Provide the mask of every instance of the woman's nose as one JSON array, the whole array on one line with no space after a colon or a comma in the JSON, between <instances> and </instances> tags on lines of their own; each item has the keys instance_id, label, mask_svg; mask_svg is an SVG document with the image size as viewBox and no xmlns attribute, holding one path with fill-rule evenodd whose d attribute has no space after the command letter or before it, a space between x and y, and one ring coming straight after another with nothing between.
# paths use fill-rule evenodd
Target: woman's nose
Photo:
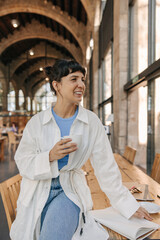
<instances>
[{"instance_id":1,"label":"woman's nose","mask_svg":"<svg viewBox=\"0 0 160 240\"><path fill-rule=\"evenodd\" d=\"M84 82L80 79L79 81L78 79L78 86L80 87L84 87L85 86Z\"/></svg>"}]
</instances>

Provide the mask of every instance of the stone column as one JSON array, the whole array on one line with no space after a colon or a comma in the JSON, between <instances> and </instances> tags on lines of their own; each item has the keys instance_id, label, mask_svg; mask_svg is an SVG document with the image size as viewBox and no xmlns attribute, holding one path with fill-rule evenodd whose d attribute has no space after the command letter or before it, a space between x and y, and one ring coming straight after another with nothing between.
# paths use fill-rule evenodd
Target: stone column
<instances>
[{"instance_id":1,"label":"stone column","mask_svg":"<svg viewBox=\"0 0 160 240\"><path fill-rule=\"evenodd\" d=\"M24 108L23 106L24 110L27 110L27 98L25 94L24 96L24 104L23 102Z\"/></svg>"},{"instance_id":2,"label":"stone column","mask_svg":"<svg viewBox=\"0 0 160 240\"><path fill-rule=\"evenodd\" d=\"M15 90L15 100L16 106L16 110L19 110L19 90L17 90L19 89Z\"/></svg>"},{"instance_id":3,"label":"stone column","mask_svg":"<svg viewBox=\"0 0 160 240\"><path fill-rule=\"evenodd\" d=\"M98 74L99 56L99 34L100 16L100 1L98 1L96 2L95 17L94 26L93 35L94 43L93 60L93 110L98 116L98 81L99 77Z\"/></svg>"},{"instance_id":4,"label":"stone column","mask_svg":"<svg viewBox=\"0 0 160 240\"><path fill-rule=\"evenodd\" d=\"M7 101L8 103L7 99L7 95L8 91L7 86L7 78L6 80L3 73L0 68L0 81L2 85L2 89L0 90L4 91L2 93L2 111L7 111L7 104L8 106Z\"/></svg>"},{"instance_id":5,"label":"stone column","mask_svg":"<svg viewBox=\"0 0 160 240\"><path fill-rule=\"evenodd\" d=\"M7 86L6 88L5 84L2 84L3 91L2 104L2 111L7 111L7 107L8 109L7 105L8 107L8 98L7 93L8 95Z\"/></svg>"},{"instance_id":6,"label":"stone column","mask_svg":"<svg viewBox=\"0 0 160 240\"><path fill-rule=\"evenodd\" d=\"M114 35L113 39L114 43L113 48L113 101L114 123L114 151L122 154L124 151L125 146L127 143L127 96L126 92L124 92L123 88L125 83L127 82L127 71L128 63L127 65L128 59L128 5L128 1L124 0L116 0L116 3L114 5Z\"/></svg>"},{"instance_id":7,"label":"stone column","mask_svg":"<svg viewBox=\"0 0 160 240\"><path fill-rule=\"evenodd\" d=\"M31 96L30 101L30 112L32 115L33 111L33 105L32 107L33 103L33 98Z\"/></svg>"}]
</instances>

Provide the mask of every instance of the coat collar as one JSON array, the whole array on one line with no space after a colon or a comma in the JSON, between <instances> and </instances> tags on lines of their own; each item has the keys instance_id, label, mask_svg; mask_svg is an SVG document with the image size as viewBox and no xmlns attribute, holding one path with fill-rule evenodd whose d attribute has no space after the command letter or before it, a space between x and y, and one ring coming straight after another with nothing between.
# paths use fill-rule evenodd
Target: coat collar
<instances>
[{"instance_id":1,"label":"coat collar","mask_svg":"<svg viewBox=\"0 0 160 240\"><path fill-rule=\"evenodd\" d=\"M77 119L87 124L88 124L88 117L86 109L84 108L80 105L79 104L79 109L78 114L76 118ZM52 107L56 104L53 104L51 107L44 111L43 120L43 125L44 125L50 121L52 119L53 119L52 111Z\"/></svg>"}]
</instances>

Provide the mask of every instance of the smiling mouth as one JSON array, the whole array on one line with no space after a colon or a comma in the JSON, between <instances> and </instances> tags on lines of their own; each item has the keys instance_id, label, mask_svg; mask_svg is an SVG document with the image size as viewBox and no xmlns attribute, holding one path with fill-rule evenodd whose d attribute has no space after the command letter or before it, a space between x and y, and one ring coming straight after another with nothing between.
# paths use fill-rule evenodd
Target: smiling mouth
<instances>
[{"instance_id":1,"label":"smiling mouth","mask_svg":"<svg viewBox=\"0 0 160 240\"><path fill-rule=\"evenodd\" d=\"M77 92L79 91L75 92L73 93L80 96L83 95L83 92Z\"/></svg>"}]
</instances>

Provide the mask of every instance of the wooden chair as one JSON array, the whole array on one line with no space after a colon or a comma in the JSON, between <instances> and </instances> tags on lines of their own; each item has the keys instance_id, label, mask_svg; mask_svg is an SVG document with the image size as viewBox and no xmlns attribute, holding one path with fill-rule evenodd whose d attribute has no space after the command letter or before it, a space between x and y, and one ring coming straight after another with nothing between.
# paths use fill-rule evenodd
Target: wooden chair
<instances>
[{"instance_id":1,"label":"wooden chair","mask_svg":"<svg viewBox=\"0 0 160 240\"><path fill-rule=\"evenodd\" d=\"M16 150L16 146L20 143L18 142L20 141L16 140L16 136L15 136L14 132L10 131L12 132L8 132L9 147L9 151L11 151L11 147L13 144L13 150L15 151Z\"/></svg>"},{"instance_id":2,"label":"wooden chair","mask_svg":"<svg viewBox=\"0 0 160 240\"><path fill-rule=\"evenodd\" d=\"M24 127L21 127L18 129L18 133L23 133Z\"/></svg>"},{"instance_id":3,"label":"wooden chair","mask_svg":"<svg viewBox=\"0 0 160 240\"><path fill-rule=\"evenodd\" d=\"M153 164L152 168L151 175L152 178L159 183L160 183L160 154L156 153L156 154Z\"/></svg>"},{"instance_id":4,"label":"wooden chair","mask_svg":"<svg viewBox=\"0 0 160 240\"><path fill-rule=\"evenodd\" d=\"M10 230L12 223L14 220L16 216L17 200L19 195L20 189L20 183L22 178L19 174L5 181L0 184L0 190L4 207L7 219L9 230Z\"/></svg>"},{"instance_id":5,"label":"wooden chair","mask_svg":"<svg viewBox=\"0 0 160 240\"><path fill-rule=\"evenodd\" d=\"M125 149L123 156L126 160L127 160L132 164L133 164L135 157L136 153L136 149L132 148L128 146L126 146Z\"/></svg>"}]
</instances>

